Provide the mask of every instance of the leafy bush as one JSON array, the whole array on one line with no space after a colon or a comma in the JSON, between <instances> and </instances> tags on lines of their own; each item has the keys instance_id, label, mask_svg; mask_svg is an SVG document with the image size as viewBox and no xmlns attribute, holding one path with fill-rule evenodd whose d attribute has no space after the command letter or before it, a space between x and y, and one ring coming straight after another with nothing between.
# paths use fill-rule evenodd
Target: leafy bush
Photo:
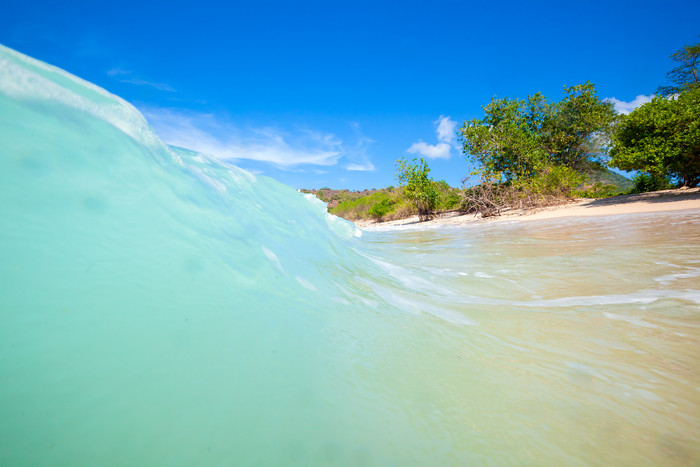
<instances>
[{"instance_id":1,"label":"leafy bush","mask_svg":"<svg viewBox=\"0 0 700 467\"><path fill-rule=\"evenodd\" d=\"M380 191L369 192L365 195L357 193L351 196L349 195L335 207L328 209L330 213L352 221L372 218L379 219L383 218L392 212L395 205L399 202L400 196L400 190L391 190L385 189Z\"/></svg>"},{"instance_id":2,"label":"leafy bush","mask_svg":"<svg viewBox=\"0 0 700 467\"><path fill-rule=\"evenodd\" d=\"M384 194L384 197L379 201L374 204L369 208L368 212L370 216L376 219L380 219L390 212L394 203L390 200L389 196Z\"/></svg>"},{"instance_id":3,"label":"leafy bush","mask_svg":"<svg viewBox=\"0 0 700 467\"><path fill-rule=\"evenodd\" d=\"M415 159L409 163L403 158L396 161L397 168L396 177L403 188L403 195L413 203L417 210L420 220L427 220L431 218L438 204L439 198L439 192L435 187L433 182L428 176L430 169L423 158Z\"/></svg>"},{"instance_id":4,"label":"leafy bush","mask_svg":"<svg viewBox=\"0 0 700 467\"><path fill-rule=\"evenodd\" d=\"M633 178L634 186L630 191L630 193L642 193L670 189L674 187L666 176L646 173L641 173Z\"/></svg>"},{"instance_id":5,"label":"leafy bush","mask_svg":"<svg viewBox=\"0 0 700 467\"><path fill-rule=\"evenodd\" d=\"M462 201L461 191L450 186L444 181L433 182L434 187L438 193L438 197L437 210L449 210L458 209Z\"/></svg>"},{"instance_id":6,"label":"leafy bush","mask_svg":"<svg viewBox=\"0 0 700 467\"><path fill-rule=\"evenodd\" d=\"M585 177L569 167L565 166L548 166L541 169L529 179L520 179L517 184L524 190L547 196L571 197L576 187L582 183Z\"/></svg>"},{"instance_id":7,"label":"leafy bush","mask_svg":"<svg viewBox=\"0 0 700 467\"><path fill-rule=\"evenodd\" d=\"M355 220L367 218L367 212L370 206L366 197L356 199L349 199L341 202L334 208L330 210L331 213L349 220Z\"/></svg>"}]
</instances>

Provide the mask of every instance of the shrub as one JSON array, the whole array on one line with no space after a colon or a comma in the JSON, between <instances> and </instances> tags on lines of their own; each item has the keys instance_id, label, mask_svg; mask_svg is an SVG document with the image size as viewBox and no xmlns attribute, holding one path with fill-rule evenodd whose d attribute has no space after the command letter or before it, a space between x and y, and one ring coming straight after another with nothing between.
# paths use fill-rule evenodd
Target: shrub
<instances>
[{"instance_id":1,"label":"shrub","mask_svg":"<svg viewBox=\"0 0 700 467\"><path fill-rule=\"evenodd\" d=\"M374 204L369 208L368 212L370 216L376 219L380 219L390 212L393 204L389 198L387 194L382 199Z\"/></svg>"},{"instance_id":2,"label":"shrub","mask_svg":"<svg viewBox=\"0 0 700 467\"><path fill-rule=\"evenodd\" d=\"M333 208L329 209L330 213L344 218L351 221L371 218L380 219L391 213L395 206L398 202L400 194L399 190L392 191L386 190L375 191L371 193L367 191L355 193L355 197L347 197Z\"/></svg>"},{"instance_id":3,"label":"shrub","mask_svg":"<svg viewBox=\"0 0 700 467\"><path fill-rule=\"evenodd\" d=\"M396 177L403 189L404 196L413 203L418 212L419 218L422 221L432 219L433 212L437 207L439 198L439 194L432 181L428 176L430 169L424 159L415 159L411 162L407 162L403 157L395 162L397 166Z\"/></svg>"},{"instance_id":4,"label":"shrub","mask_svg":"<svg viewBox=\"0 0 700 467\"><path fill-rule=\"evenodd\" d=\"M567 166L549 166L542 169L530 178L517 181L523 190L547 196L571 197L576 187L582 183L585 177Z\"/></svg>"},{"instance_id":5,"label":"shrub","mask_svg":"<svg viewBox=\"0 0 700 467\"><path fill-rule=\"evenodd\" d=\"M461 191L452 187L442 179L441 181L433 182L433 185L438 194L437 210L449 210L458 209L462 201Z\"/></svg>"},{"instance_id":6,"label":"shrub","mask_svg":"<svg viewBox=\"0 0 700 467\"><path fill-rule=\"evenodd\" d=\"M576 187L582 182L583 177L571 168L564 166L554 166L541 169L529 178L509 181L504 183L490 182L484 182L465 190L462 211L478 213L483 217L499 216L504 211L518 209L532 209L561 204L574 196Z\"/></svg>"},{"instance_id":7,"label":"shrub","mask_svg":"<svg viewBox=\"0 0 700 467\"><path fill-rule=\"evenodd\" d=\"M670 189L674 187L666 176L646 173L641 173L633 178L634 186L630 191L630 193L642 193Z\"/></svg>"}]
</instances>

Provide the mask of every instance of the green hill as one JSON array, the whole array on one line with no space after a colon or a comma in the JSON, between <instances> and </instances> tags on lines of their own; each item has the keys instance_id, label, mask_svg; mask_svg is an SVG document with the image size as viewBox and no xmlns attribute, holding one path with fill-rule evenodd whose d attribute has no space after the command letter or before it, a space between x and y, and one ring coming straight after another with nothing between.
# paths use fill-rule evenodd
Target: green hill
<instances>
[{"instance_id":1,"label":"green hill","mask_svg":"<svg viewBox=\"0 0 700 467\"><path fill-rule=\"evenodd\" d=\"M606 169L605 171L593 173L587 176L587 181L583 184L589 187L593 186L597 183L604 185L612 185L616 187L621 191L625 191L630 189L634 186L634 182L630 179L613 171Z\"/></svg>"}]
</instances>

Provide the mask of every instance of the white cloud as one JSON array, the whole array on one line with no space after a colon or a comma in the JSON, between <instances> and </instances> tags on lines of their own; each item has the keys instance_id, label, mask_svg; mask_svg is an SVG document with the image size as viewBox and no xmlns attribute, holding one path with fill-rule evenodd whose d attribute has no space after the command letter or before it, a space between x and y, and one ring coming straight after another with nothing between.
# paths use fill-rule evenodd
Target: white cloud
<instances>
[{"instance_id":1,"label":"white cloud","mask_svg":"<svg viewBox=\"0 0 700 467\"><path fill-rule=\"evenodd\" d=\"M651 101L654 95L638 95L636 98L629 102L622 101L615 98L607 98L608 101L613 103L616 111L622 114L629 114L631 111L640 106Z\"/></svg>"},{"instance_id":2,"label":"white cloud","mask_svg":"<svg viewBox=\"0 0 700 467\"><path fill-rule=\"evenodd\" d=\"M369 161L368 161L363 164L358 164L352 163L347 165L345 168L350 171L373 171L375 170L375 166Z\"/></svg>"},{"instance_id":3,"label":"white cloud","mask_svg":"<svg viewBox=\"0 0 700 467\"><path fill-rule=\"evenodd\" d=\"M415 143L407 149L407 152L413 154L418 154L432 159L434 158L449 159L451 147L449 144L443 142L436 145L430 145L422 141L420 141Z\"/></svg>"},{"instance_id":4,"label":"white cloud","mask_svg":"<svg viewBox=\"0 0 700 467\"><path fill-rule=\"evenodd\" d=\"M437 158L444 159L449 159L451 156L451 147L457 148L457 141L456 132L457 122L451 120L449 116L445 116L441 115L434 123L436 126L436 132L438 144L434 145L428 144L420 140L410 146L407 150L408 153L421 155L433 159Z\"/></svg>"},{"instance_id":5,"label":"white cloud","mask_svg":"<svg viewBox=\"0 0 700 467\"><path fill-rule=\"evenodd\" d=\"M451 120L449 116L447 117L441 115L440 118L433 124L437 124L437 128L436 132L438 137L438 141L442 143L446 143L455 146L457 143L457 139L456 134L457 122Z\"/></svg>"},{"instance_id":6,"label":"white cloud","mask_svg":"<svg viewBox=\"0 0 700 467\"><path fill-rule=\"evenodd\" d=\"M301 165L331 166L336 165L341 158L347 156L350 162L347 170L373 170L374 167L368 159L360 160L354 152L356 148L345 149L342 141L332 134L305 129L292 132L271 127L242 129L233 123L222 117L209 114L158 108L143 108L142 112L163 142L209 154L223 160L233 161L248 160L269 163L279 168L288 169ZM362 150L367 141L359 140L357 147Z\"/></svg>"}]
</instances>

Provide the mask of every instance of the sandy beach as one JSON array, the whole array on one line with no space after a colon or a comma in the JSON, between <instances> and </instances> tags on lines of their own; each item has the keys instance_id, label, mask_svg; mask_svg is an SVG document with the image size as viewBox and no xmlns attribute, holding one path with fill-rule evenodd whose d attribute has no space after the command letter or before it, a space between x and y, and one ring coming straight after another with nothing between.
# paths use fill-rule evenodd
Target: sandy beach
<instances>
[{"instance_id":1,"label":"sandy beach","mask_svg":"<svg viewBox=\"0 0 700 467\"><path fill-rule=\"evenodd\" d=\"M477 223L511 221L530 221L569 217L585 217L640 213L663 212L681 210L700 209L700 187L689 189L677 189L599 199L579 199L566 204L534 210L506 212L496 217L482 218L478 215L470 214L461 214L456 212L443 214L429 221L419 222L417 216L388 222L356 221L355 224L363 230L389 230L414 227L437 226L442 225L457 226Z\"/></svg>"}]
</instances>

